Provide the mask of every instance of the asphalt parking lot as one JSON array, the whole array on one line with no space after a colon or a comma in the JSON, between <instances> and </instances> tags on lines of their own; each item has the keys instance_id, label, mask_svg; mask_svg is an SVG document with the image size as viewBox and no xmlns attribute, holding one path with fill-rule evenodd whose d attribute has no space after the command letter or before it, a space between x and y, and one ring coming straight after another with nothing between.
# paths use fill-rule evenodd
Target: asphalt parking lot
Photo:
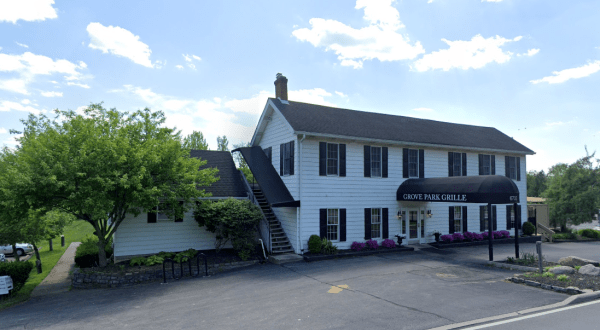
<instances>
[{"instance_id":1,"label":"asphalt parking lot","mask_svg":"<svg viewBox=\"0 0 600 330\"><path fill-rule=\"evenodd\" d=\"M186 279L164 285L156 283L120 289L74 290L63 294L34 298L24 304L0 311L0 329L104 329L121 328L168 329L199 328L232 329L355 329L391 327L402 329L425 329L557 303L568 297L563 294L505 282L502 280L515 272L485 266L471 262L487 258L487 250L478 248L460 252L460 249L434 253L420 251L331 260L309 263L300 262L281 266L272 264L258 265L205 278ZM511 247L496 247L497 255L511 254ZM530 244L522 248L532 248Z\"/></svg>"}]
</instances>

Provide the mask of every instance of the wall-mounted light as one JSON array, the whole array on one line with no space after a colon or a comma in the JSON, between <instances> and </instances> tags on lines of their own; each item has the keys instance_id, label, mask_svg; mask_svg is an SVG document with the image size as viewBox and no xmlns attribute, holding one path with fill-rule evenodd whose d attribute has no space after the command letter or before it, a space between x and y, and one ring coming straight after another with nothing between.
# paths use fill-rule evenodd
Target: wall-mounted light
<instances>
[{"instance_id":1,"label":"wall-mounted light","mask_svg":"<svg viewBox=\"0 0 600 330\"><path fill-rule=\"evenodd\" d=\"M433 215L431 210L427 210L427 214L426 212L427 217L431 218Z\"/></svg>"},{"instance_id":2,"label":"wall-mounted light","mask_svg":"<svg viewBox=\"0 0 600 330\"><path fill-rule=\"evenodd\" d=\"M397 216L397 217L400 221L402 219L402 215L400 211L398 211Z\"/></svg>"}]
</instances>

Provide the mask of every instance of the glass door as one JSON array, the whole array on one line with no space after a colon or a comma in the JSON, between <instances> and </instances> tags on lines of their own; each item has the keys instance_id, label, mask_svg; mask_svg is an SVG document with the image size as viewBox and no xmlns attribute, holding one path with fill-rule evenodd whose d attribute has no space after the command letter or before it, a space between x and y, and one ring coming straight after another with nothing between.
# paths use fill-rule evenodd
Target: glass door
<instances>
[{"instance_id":1,"label":"glass door","mask_svg":"<svg viewBox=\"0 0 600 330\"><path fill-rule=\"evenodd\" d=\"M408 224L409 228L409 234L408 239L411 240L418 240L420 236L419 223L419 214L418 210L409 210L408 214L409 214Z\"/></svg>"}]
</instances>

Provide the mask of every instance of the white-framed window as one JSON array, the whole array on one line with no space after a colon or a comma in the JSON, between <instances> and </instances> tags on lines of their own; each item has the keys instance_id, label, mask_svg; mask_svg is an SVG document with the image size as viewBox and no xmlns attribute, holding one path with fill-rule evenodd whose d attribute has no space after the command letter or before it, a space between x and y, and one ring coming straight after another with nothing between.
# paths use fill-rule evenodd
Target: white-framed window
<instances>
[{"instance_id":1,"label":"white-framed window","mask_svg":"<svg viewBox=\"0 0 600 330\"><path fill-rule=\"evenodd\" d=\"M507 170L506 176L510 178L510 179L517 180L517 157L512 157L508 156L510 157L506 157L507 161L508 161Z\"/></svg>"},{"instance_id":2,"label":"white-framed window","mask_svg":"<svg viewBox=\"0 0 600 330\"><path fill-rule=\"evenodd\" d=\"M406 227L407 221L406 216L406 212L407 211L403 210L401 212L401 221L400 219L401 227L401 235L406 235Z\"/></svg>"},{"instance_id":3,"label":"white-framed window","mask_svg":"<svg viewBox=\"0 0 600 330\"><path fill-rule=\"evenodd\" d=\"M511 208L510 206L510 218L511 228L515 228L515 209L513 205Z\"/></svg>"},{"instance_id":4,"label":"white-framed window","mask_svg":"<svg viewBox=\"0 0 600 330\"><path fill-rule=\"evenodd\" d=\"M327 143L327 175L338 175L339 173L339 144L333 143Z\"/></svg>"},{"instance_id":5,"label":"white-framed window","mask_svg":"<svg viewBox=\"0 0 600 330\"><path fill-rule=\"evenodd\" d=\"M480 164L481 170L481 175L491 175L491 155L481 155L481 160L482 164Z\"/></svg>"},{"instance_id":6,"label":"white-framed window","mask_svg":"<svg viewBox=\"0 0 600 330\"><path fill-rule=\"evenodd\" d=\"M462 207L460 206L454 206L454 232L457 233L461 233L462 231Z\"/></svg>"},{"instance_id":7,"label":"white-framed window","mask_svg":"<svg viewBox=\"0 0 600 330\"><path fill-rule=\"evenodd\" d=\"M418 164L419 158L419 150L417 149L409 149L408 153L409 155L409 159L408 163L409 169L409 177L419 177L419 162Z\"/></svg>"},{"instance_id":8,"label":"white-framed window","mask_svg":"<svg viewBox=\"0 0 600 330\"><path fill-rule=\"evenodd\" d=\"M291 142L283 144L283 154L284 152L283 159L283 175L290 175L291 173L291 169L292 165L291 160L292 160L291 147Z\"/></svg>"},{"instance_id":9,"label":"white-framed window","mask_svg":"<svg viewBox=\"0 0 600 330\"><path fill-rule=\"evenodd\" d=\"M331 241L338 241L339 239L339 209L327 209L327 239Z\"/></svg>"},{"instance_id":10,"label":"white-framed window","mask_svg":"<svg viewBox=\"0 0 600 330\"><path fill-rule=\"evenodd\" d=\"M483 227L484 231L488 231L489 229L489 215L490 213L487 205L486 205L484 206L483 207L484 211L483 216L484 214L484 223Z\"/></svg>"},{"instance_id":11,"label":"white-framed window","mask_svg":"<svg viewBox=\"0 0 600 330\"><path fill-rule=\"evenodd\" d=\"M458 153L454 152L452 154L452 176L460 176L464 175L462 172L462 153Z\"/></svg>"},{"instance_id":12,"label":"white-framed window","mask_svg":"<svg viewBox=\"0 0 600 330\"><path fill-rule=\"evenodd\" d=\"M371 152L371 158L370 156L371 164L371 177L381 177L382 175L382 148L380 147L372 147L370 148Z\"/></svg>"},{"instance_id":13,"label":"white-framed window","mask_svg":"<svg viewBox=\"0 0 600 330\"><path fill-rule=\"evenodd\" d=\"M155 210L156 217L156 221L159 222L183 222L183 218L175 217L174 219L169 217L167 213L163 212L169 208L169 205L166 203L159 203ZM180 205L184 204L180 201Z\"/></svg>"},{"instance_id":14,"label":"white-framed window","mask_svg":"<svg viewBox=\"0 0 600 330\"><path fill-rule=\"evenodd\" d=\"M371 238L373 239L382 237L381 230L382 209L380 208L372 208L371 211Z\"/></svg>"}]
</instances>

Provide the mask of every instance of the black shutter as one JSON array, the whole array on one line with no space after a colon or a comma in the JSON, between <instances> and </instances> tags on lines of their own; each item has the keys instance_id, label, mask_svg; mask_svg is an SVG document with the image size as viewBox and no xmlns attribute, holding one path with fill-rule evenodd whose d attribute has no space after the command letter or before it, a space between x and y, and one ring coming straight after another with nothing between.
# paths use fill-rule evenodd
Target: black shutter
<instances>
[{"instance_id":1,"label":"black shutter","mask_svg":"<svg viewBox=\"0 0 600 330\"><path fill-rule=\"evenodd\" d=\"M322 239L327 237L327 209L320 209L320 238Z\"/></svg>"},{"instance_id":2,"label":"black shutter","mask_svg":"<svg viewBox=\"0 0 600 330\"><path fill-rule=\"evenodd\" d=\"M371 172L370 165L371 161L370 160L370 146L366 146L365 144L364 149L364 177L370 177Z\"/></svg>"},{"instance_id":3,"label":"black shutter","mask_svg":"<svg viewBox=\"0 0 600 330\"><path fill-rule=\"evenodd\" d=\"M453 169L453 152L448 152L448 176L450 177L454 176Z\"/></svg>"},{"instance_id":4,"label":"black shutter","mask_svg":"<svg viewBox=\"0 0 600 330\"><path fill-rule=\"evenodd\" d=\"M511 224L511 213L512 205L506 205L506 230L508 230L512 229Z\"/></svg>"},{"instance_id":5,"label":"black shutter","mask_svg":"<svg viewBox=\"0 0 600 330\"><path fill-rule=\"evenodd\" d=\"M292 142L289 142L290 146L290 175L294 175L294 141L290 141Z\"/></svg>"},{"instance_id":6,"label":"black shutter","mask_svg":"<svg viewBox=\"0 0 600 330\"><path fill-rule=\"evenodd\" d=\"M483 175L483 159L484 155L480 154L478 155L479 161L479 175Z\"/></svg>"},{"instance_id":7,"label":"black shutter","mask_svg":"<svg viewBox=\"0 0 600 330\"><path fill-rule=\"evenodd\" d=\"M493 222L493 226L492 230L495 231L497 230L497 218L496 205L494 205L492 206Z\"/></svg>"},{"instance_id":8,"label":"black shutter","mask_svg":"<svg viewBox=\"0 0 600 330\"><path fill-rule=\"evenodd\" d=\"M409 157L408 154L409 153L407 148L403 148L403 178L407 178L409 177L408 160Z\"/></svg>"},{"instance_id":9,"label":"black shutter","mask_svg":"<svg viewBox=\"0 0 600 330\"><path fill-rule=\"evenodd\" d=\"M449 234L453 234L454 232L454 208L453 206L449 206Z\"/></svg>"},{"instance_id":10,"label":"black shutter","mask_svg":"<svg viewBox=\"0 0 600 330\"><path fill-rule=\"evenodd\" d=\"M272 161L272 147L268 147L270 148L267 148L268 152L268 158L271 163Z\"/></svg>"},{"instance_id":11,"label":"black shutter","mask_svg":"<svg viewBox=\"0 0 600 330\"><path fill-rule=\"evenodd\" d=\"M339 144L339 176L341 177L345 177L346 175L346 144Z\"/></svg>"},{"instance_id":12,"label":"black shutter","mask_svg":"<svg viewBox=\"0 0 600 330\"><path fill-rule=\"evenodd\" d=\"M419 178L424 178L424 151L423 149L419 149Z\"/></svg>"},{"instance_id":13,"label":"black shutter","mask_svg":"<svg viewBox=\"0 0 600 330\"><path fill-rule=\"evenodd\" d=\"M384 239L388 239L389 237L389 219L388 221L389 213L389 209L387 208L383 208L382 211L382 238Z\"/></svg>"},{"instance_id":14,"label":"black shutter","mask_svg":"<svg viewBox=\"0 0 600 330\"><path fill-rule=\"evenodd\" d=\"M175 221L173 222L183 222L183 214L181 218L175 218ZM182 201L180 201L179 204L181 206L183 206L184 202Z\"/></svg>"},{"instance_id":15,"label":"black shutter","mask_svg":"<svg viewBox=\"0 0 600 330\"><path fill-rule=\"evenodd\" d=\"M365 234L364 239L367 240L371 239L371 209L369 208L365 208L364 211L364 226Z\"/></svg>"},{"instance_id":16,"label":"black shutter","mask_svg":"<svg viewBox=\"0 0 600 330\"><path fill-rule=\"evenodd\" d=\"M346 209L341 209L339 210L340 218L340 242L345 242L346 240Z\"/></svg>"},{"instance_id":17,"label":"black shutter","mask_svg":"<svg viewBox=\"0 0 600 330\"><path fill-rule=\"evenodd\" d=\"M147 217L147 223L156 223L157 221L157 213L158 207L154 207L153 210L154 211L148 212Z\"/></svg>"},{"instance_id":18,"label":"black shutter","mask_svg":"<svg viewBox=\"0 0 600 330\"><path fill-rule=\"evenodd\" d=\"M463 206L462 209L462 225L463 233L468 231L467 218L468 220L467 213L467 206Z\"/></svg>"},{"instance_id":19,"label":"black shutter","mask_svg":"<svg viewBox=\"0 0 600 330\"><path fill-rule=\"evenodd\" d=\"M319 175L322 176L326 176L327 174L327 156L327 143L325 142L320 142L319 145Z\"/></svg>"},{"instance_id":20,"label":"black shutter","mask_svg":"<svg viewBox=\"0 0 600 330\"><path fill-rule=\"evenodd\" d=\"M382 176L383 178L387 178L388 176L388 147L382 147Z\"/></svg>"},{"instance_id":21,"label":"black shutter","mask_svg":"<svg viewBox=\"0 0 600 330\"><path fill-rule=\"evenodd\" d=\"M280 144L280 176L283 176L284 162L284 144Z\"/></svg>"},{"instance_id":22,"label":"black shutter","mask_svg":"<svg viewBox=\"0 0 600 330\"><path fill-rule=\"evenodd\" d=\"M495 167L495 155L491 155L490 158L491 158L490 162L491 170L491 174L494 175L496 174Z\"/></svg>"},{"instance_id":23,"label":"black shutter","mask_svg":"<svg viewBox=\"0 0 600 330\"><path fill-rule=\"evenodd\" d=\"M520 157L516 157L516 167L517 177L517 181L520 181Z\"/></svg>"},{"instance_id":24,"label":"black shutter","mask_svg":"<svg viewBox=\"0 0 600 330\"><path fill-rule=\"evenodd\" d=\"M480 232L481 232L485 231L485 206L480 206Z\"/></svg>"},{"instance_id":25,"label":"black shutter","mask_svg":"<svg viewBox=\"0 0 600 330\"><path fill-rule=\"evenodd\" d=\"M462 160L462 176L467 176L467 155L466 153L462 153L461 162Z\"/></svg>"},{"instance_id":26,"label":"black shutter","mask_svg":"<svg viewBox=\"0 0 600 330\"><path fill-rule=\"evenodd\" d=\"M510 157L509 156L505 156L505 176L510 178L510 172L509 161Z\"/></svg>"}]
</instances>

